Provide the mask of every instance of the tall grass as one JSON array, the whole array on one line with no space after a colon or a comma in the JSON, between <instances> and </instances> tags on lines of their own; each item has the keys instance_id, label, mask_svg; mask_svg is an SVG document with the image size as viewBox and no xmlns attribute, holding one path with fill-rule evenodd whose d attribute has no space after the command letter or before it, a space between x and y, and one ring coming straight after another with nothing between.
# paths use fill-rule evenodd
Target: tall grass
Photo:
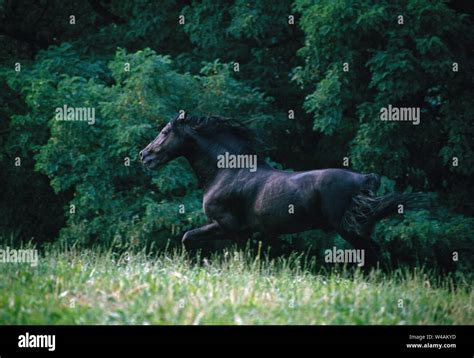
<instances>
[{"instance_id":1,"label":"tall grass","mask_svg":"<svg viewBox=\"0 0 474 358\"><path fill-rule=\"evenodd\" d=\"M369 275L359 271L340 268L316 272L314 261L301 255L293 255L287 258L271 259L259 250L255 253L250 250L226 250L209 258L191 256L184 252L175 250L151 254L144 250L115 251L111 249L81 249L55 245L43 250L37 268L26 264L0 263L0 323L5 324L474 324L473 301L474 296L470 281L459 279L454 282L450 277L440 277L423 270L398 269L388 274L373 270Z\"/></svg>"}]
</instances>

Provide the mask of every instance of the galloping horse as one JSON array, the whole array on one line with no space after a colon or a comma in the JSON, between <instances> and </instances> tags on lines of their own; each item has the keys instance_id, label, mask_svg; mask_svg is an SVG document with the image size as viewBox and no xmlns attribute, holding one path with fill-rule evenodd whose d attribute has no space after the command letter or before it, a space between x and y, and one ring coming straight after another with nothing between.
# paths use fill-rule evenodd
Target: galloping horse
<instances>
[{"instance_id":1,"label":"galloping horse","mask_svg":"<svg viewBox=\"0 0 474 358\"><path fill-rule=\"evenodd\" d=\"M204 190L203 209L209 220L208 224L185 233L182 239L183 244L191 241L248 235L253 232L260 232L273 236L281 234L300 232L317 228L334 230L356 248L366 250L367 263L374 264L378 259L378 246L371 238L371 233L376 222L397 212L398 206L412 204L417 200L418 194L400 194L394 193L379 197L375 195L381 183L378 174L362 174L342 169L327 169L298 172L290 172L274 169L258 156L256 145L258 141L253 132L237 121L216 116L202 117L183 115L172 118L155 139L140 152L142 163L151 169L181 156L188 160ZM235 164L250 163L248 159L256 158L254 170ZM232 158L227 166L220 165L223 158Z\"/></svg>"}]
</instances>

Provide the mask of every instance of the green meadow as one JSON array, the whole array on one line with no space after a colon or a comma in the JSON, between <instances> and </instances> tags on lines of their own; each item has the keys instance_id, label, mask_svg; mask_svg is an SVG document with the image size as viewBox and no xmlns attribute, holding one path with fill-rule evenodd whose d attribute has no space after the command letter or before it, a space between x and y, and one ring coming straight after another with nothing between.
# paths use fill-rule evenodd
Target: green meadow
<instances>
[{"instance_id":1,"label":"green meadow","mask_svg":"<svg viewBox=\"0 0 474 358\"><path fill-rule=\"evenodd\" d=\"M21 263L0 263L0 323L5 324L166 324L191 325L222 324L230 325L265 324L317 325L336 324L366 325L371 324L443 324L474 324L473 291L467 280L462 278L439 277L432 273L414 269L397 269L387 274L376 269L368 273L342 267L326 270L316 270L313 261L297 255L273 259L245 250L230 249L205 259L177 251L172 251L150 254L143 251L117 253L103 249L86 250L61 248L53 246L41 252L37 266Z\"/></svg>"}]
</instances>

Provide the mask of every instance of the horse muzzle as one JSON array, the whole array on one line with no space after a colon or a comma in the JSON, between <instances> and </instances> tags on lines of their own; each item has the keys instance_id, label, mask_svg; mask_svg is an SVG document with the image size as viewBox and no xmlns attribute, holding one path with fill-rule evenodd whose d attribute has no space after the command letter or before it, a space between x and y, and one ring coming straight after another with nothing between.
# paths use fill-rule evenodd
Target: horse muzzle
<instances>
[{"instance_id":1,"label":"horse muzzle","mask_svg":"<svg viewBox=\"0 0 474 358\"><path fill-rule=\"evenodd\" d=\"M150 169L152 169L156 167L160 164L164 162L165 162L165 158L162 158L165 156L158 154L160 153L149 152L151 151L141 150L139 154L142 164Z\"/></svg>"}]
</instances>

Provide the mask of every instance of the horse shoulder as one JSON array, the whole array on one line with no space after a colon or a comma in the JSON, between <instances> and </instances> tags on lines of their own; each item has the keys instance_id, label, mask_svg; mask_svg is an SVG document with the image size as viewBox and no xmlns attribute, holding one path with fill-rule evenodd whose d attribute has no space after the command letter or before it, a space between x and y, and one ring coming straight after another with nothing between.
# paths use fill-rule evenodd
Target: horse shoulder
<instances>
[{"instance_id":1,"label":"horse shoulder","mask_svg":"<svg viewBox=\"0 0 474 358\"><path fill-rule=\"evenodd\" d=\"M228 210L229 204L232 200L233 196L230 190L228 185L214 185L205 192L203 200L203 210L207 216L215 216L219 212L223 212L224 210Z\"/></svg>"}]
</instances>

